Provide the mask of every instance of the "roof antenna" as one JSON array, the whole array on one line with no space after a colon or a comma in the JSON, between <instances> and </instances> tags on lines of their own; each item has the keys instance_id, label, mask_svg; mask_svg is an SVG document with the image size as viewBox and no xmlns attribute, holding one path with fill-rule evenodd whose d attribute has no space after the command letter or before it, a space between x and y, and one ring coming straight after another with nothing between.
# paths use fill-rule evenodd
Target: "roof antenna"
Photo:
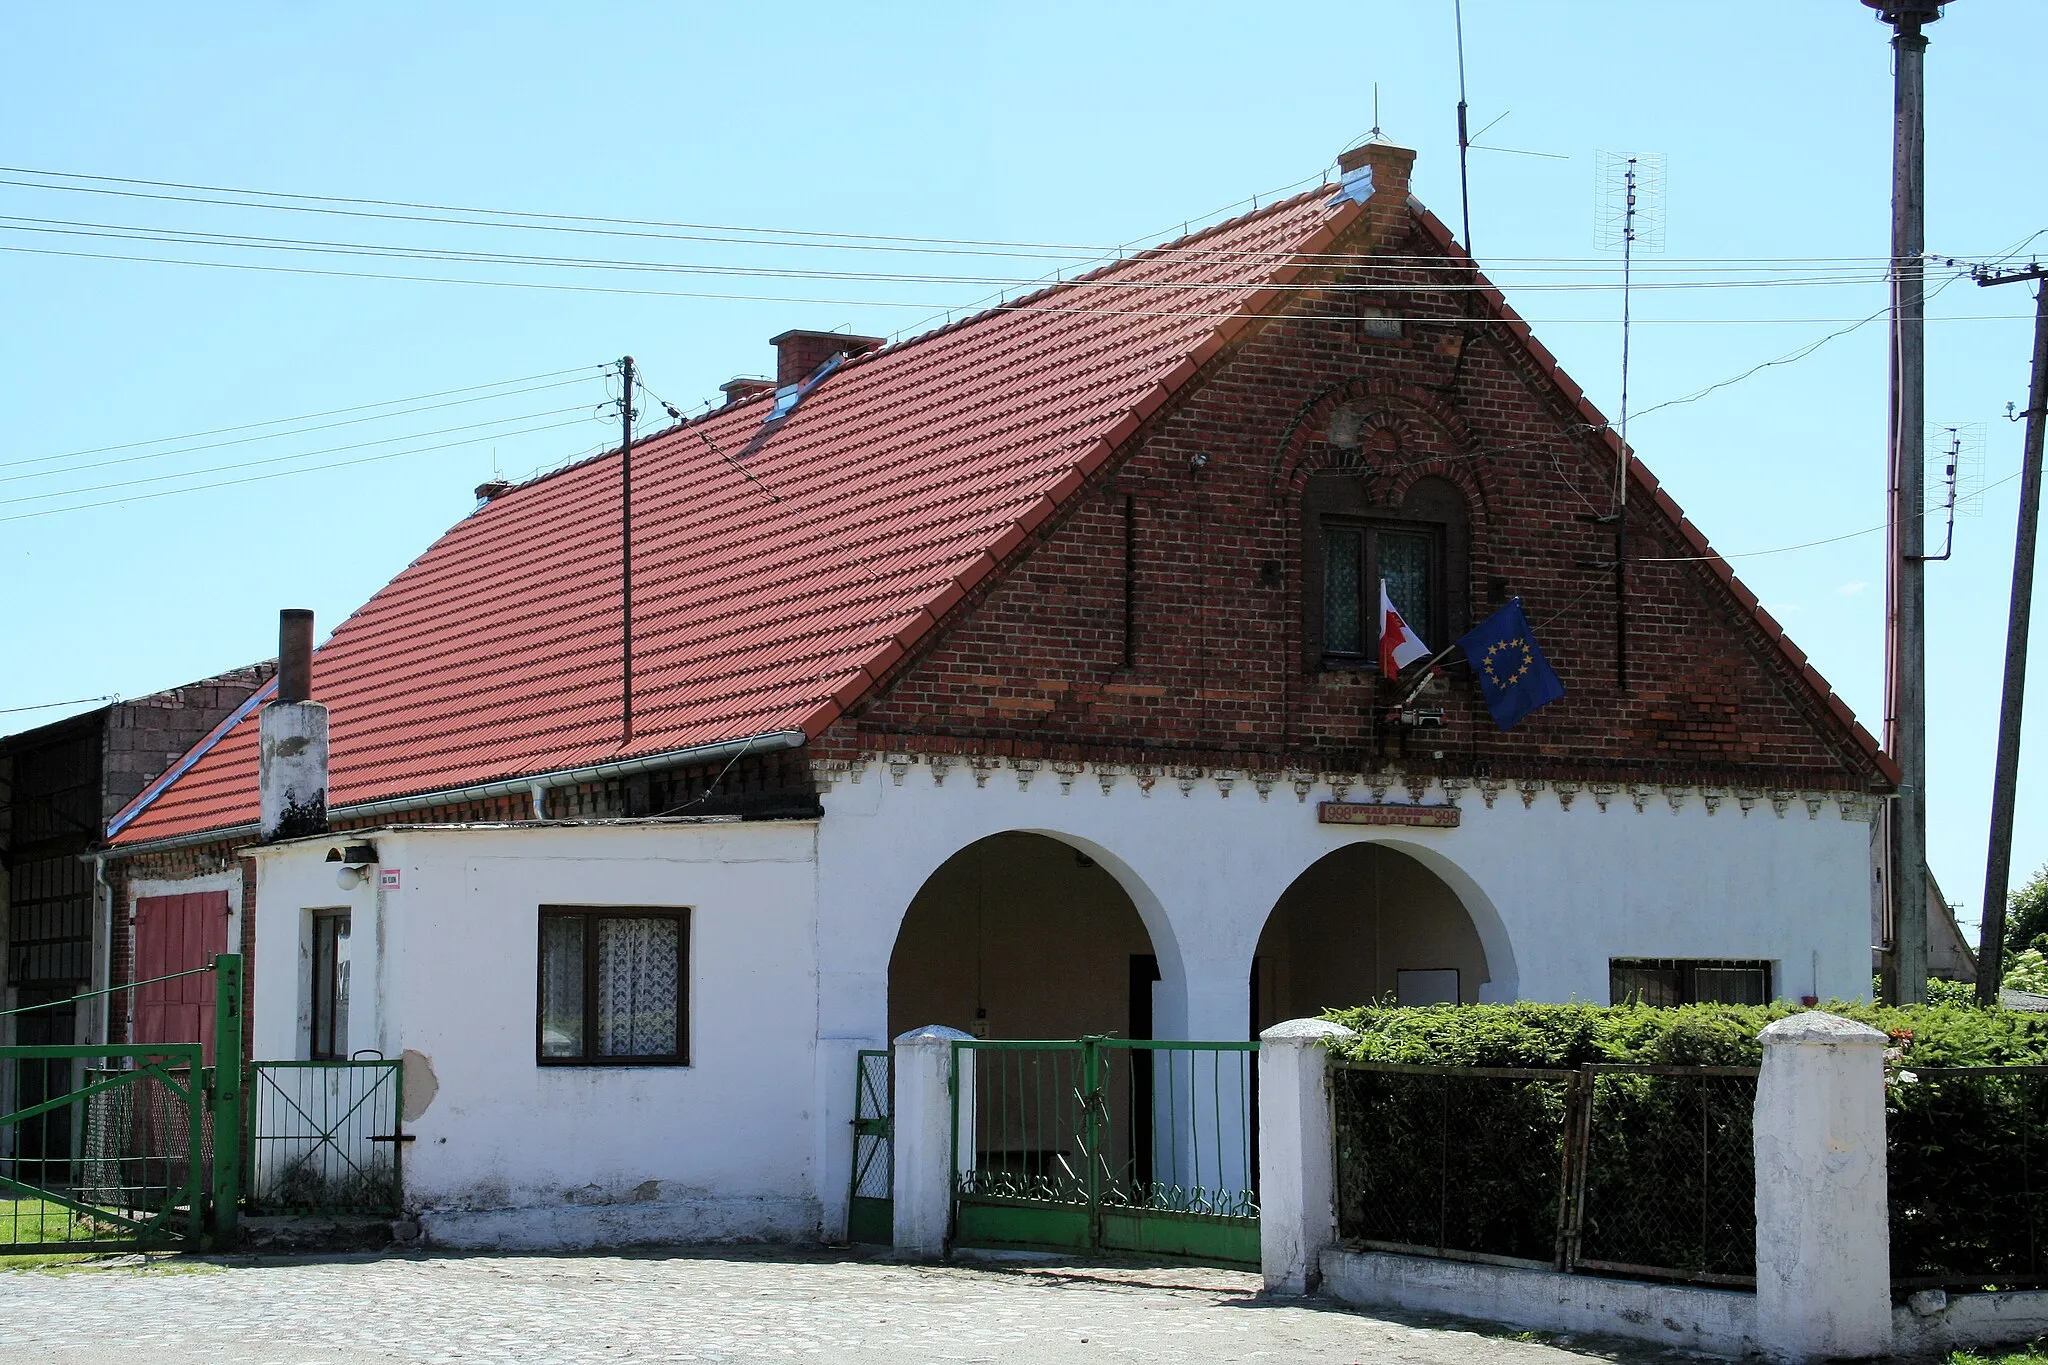
<instances>
[{"instance_id":1,"label":"roof antenna","mask_svg":"<svg viewBox=\"0 0 2048 1365\"><path fill-rule=\"evenodd\" d=\"M1620 444L1612 519L1615 529L1616 659L1618 691L1628 693L1626 513L1630 456L1627 440L1632 264L1635 250L1660 251L1663 246L1663 209L1664 163L1662 153L1637 155L1602 152L1597 155L1597 185L1600 195L1597 234L1601 247L1621 247L1623 258L1620 400L1617 433Z\"/></svg>"},{"instance_id":2,"label":"roof antenna","mask_svg":"<svg viewBox=\"0 0 2048 1365\"><path fill-rule=\"evenodd\" d=\"M1376 80L1373 85L1373 110L1374 122L1368 135L1368 142L1377 142L1383 138L1380 115L1380 95L1379 84Z\"/></svg>"},{"instance_id":3,"label":"roof antenna","mask_svg":"<svg viewBox=\"0 0 2048 1365\"><path fill-rule=\"evenodd\" d=\"M1460 98L1457 107L1457 117L1461 203L1461 215L1465 249L1469 257L1474 257L1470 223L1469 202L1468 157L1471 143L1468 133L1468 108L1466 96L1466 79L1462 29L1462 0L1454 0L1454 16L1456 28L1456 44ZM1375 121L1377 125L1377 85L1375 91Z\"/></svg>"}]
</instances>

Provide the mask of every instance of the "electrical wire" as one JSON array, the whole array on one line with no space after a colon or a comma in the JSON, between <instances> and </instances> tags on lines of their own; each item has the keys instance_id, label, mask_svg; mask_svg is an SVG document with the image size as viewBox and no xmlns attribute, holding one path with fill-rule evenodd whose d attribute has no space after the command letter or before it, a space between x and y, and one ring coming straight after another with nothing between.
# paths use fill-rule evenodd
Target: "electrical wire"
<instances>
[{"instance_id":1,"label":"electrical wire","mask_svg":"<svg viewBox=\"0 0 2048 1365\"><path fill-rule=\"evenodd\" d=\"M602 366L591 365L576 367L479 385L467 386L403 398L350 406L291 417L241 424L151 439L76 450L52 455L0 462L0 468L59 460L251 430L259 427L287 425L382 407L392 407L466 393L599 370Z\"/></svg>"},{"instance_id":2,"label":"electrical wire","mask_svg":"<svg viewBox=\"0 0 2048 1365\"><path fill-rule=\"evenodd\" d=\"M131 487L271 465L380 445L385 445L576 412L585 411L590 405L578 404L568 407L523 414L424 432L418 432L318 449L175 472L4 498L0 498L0 507L67 497L125 487ZM15 478L44 477L39 475L23 475Z\"/></svg>"},{"instance_id":3,"label":"electrical wire","mask_svg":"<svg viewBox=\"0 0 2048 1365\"><path fill-rule=\"evenodd\" d=\"M1691 563L1766 556L1819 547L1865 536L1887 529L1889 522L1822 539L1757 551L1718 553L1695 556L1645 557L1631 561L1637 563ZM1970 496L1976 498L2021 476L2017 472L1985 485ZM1922 515L1936 515L1940 509L1930 509Z\"/></svg>"},{"instance_id":4,"label":"electrical wire","mask_svg":"<svg viewBox=\"0 0 2048 1365\"><path fill-rule=\"evenodd\" d=\"M589 376L578 375L574 378L482 395L313 426L302 426L291 430L131 455L21 474L0 475L0 484L39 478L58 477L81 471L191 454L234 446L289 438L498 399L554 389L587 382ZM52 462L67 457L45 456L0 463L0 469ZM126 447L108 447L116 450L149 443L139 442ZM387 438L394 440L414 439L409 436Z\"/></svg>"},{"instance_id":5,"label":"electrical wire","mask_svg":"<svg viewBox=\"0 0 2048 1365\"><path fill-rule=\"evenodd\" d=\"M101 696L76 699L31 705L0 708L0 714L16 714L35 711L60 708L91 703L117 702L121 699L118 694L108 694Z\"/></svg>"},{"instance_id":6,"label":"electrical wire","mask_svg":"<svg viewBox=\"0 0 2048 1365\"><path fill-rule=\"evenodd\" d=\"M0 517L0 523L40 518L66 513L271 480L303 474L352 467L424 453L556 430L578 425L586 419L579 418L514 432L491 434L410 450L392 452L302 469L282 470L188 487L162 490L65 507L40 509Z\"/></svg>"}]
</instances>

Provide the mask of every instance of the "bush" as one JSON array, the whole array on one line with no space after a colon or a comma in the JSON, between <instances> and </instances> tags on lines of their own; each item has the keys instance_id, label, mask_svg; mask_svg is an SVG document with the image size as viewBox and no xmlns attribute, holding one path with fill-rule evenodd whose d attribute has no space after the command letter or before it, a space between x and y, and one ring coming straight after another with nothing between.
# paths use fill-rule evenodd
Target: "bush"
<instances>
[{"instance_id":1,"label":"bush","mask_svg":"<svg viewBox=\"0 0 2048 1365\"><path fill-rule=\"evenodd\" d=\"M1359 1036L1334 1043L1337 1052L1358 1060L1430 1065L1555 1068L1594 1063L1757 1066L1763 1057L1757 1035L1767 1024L1801 1011L1787 1002L1761 1006L1697 1005L1679 1007L1519 1004L1415 1008L1375 1005L1330 1011L1324 1016L1353 1030ZM1931 1067L2048 1064L2048 1016L1956 1003L1899 1007L1832 1001L1818 1007L1911 1040L1906 1064Z\"/></svg>"}]
</instances>

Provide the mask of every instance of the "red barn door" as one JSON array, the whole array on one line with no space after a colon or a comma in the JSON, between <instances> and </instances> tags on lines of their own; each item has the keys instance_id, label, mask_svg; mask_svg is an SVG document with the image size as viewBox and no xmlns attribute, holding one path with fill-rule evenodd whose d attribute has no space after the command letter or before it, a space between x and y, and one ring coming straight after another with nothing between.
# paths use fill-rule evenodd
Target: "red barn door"
<instances>
[{"instance_id":1,"label":"red barn door","mask_svg":"<svg viewBox=\"0 0 2048 1365\"><path fill-rule=\"evenodd\" d=\"M215 955L227 951L229 902L226 891L140 898L136 902L134 980L145 981L208 966ZM215 982L211 974L182 977L136 988L134 1010L134 1041L138 1043L203 1042L206 1062L212 1064Z\"/></svg>"}]
</instances>

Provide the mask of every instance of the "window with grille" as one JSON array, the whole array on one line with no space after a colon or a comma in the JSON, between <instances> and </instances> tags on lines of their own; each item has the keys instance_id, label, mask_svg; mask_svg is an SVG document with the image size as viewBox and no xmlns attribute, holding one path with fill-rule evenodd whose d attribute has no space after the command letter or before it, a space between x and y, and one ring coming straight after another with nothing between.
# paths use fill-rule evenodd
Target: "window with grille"
<instances>
[{"instance_id":1,"label":"window with grille","mask_svg":"<svg viewBox=\"0 0 2048 1365\"><path fill-rule=\"evenodd\" d=\"M1699 1003L1766 1004L1772 999L1770 962L1761 960L1627 959L1610 959L1610 1001L1615 1004L1637 1003L1664 1006Z\"/></svg>"},{"instance_id":2,"label":"window with grille","mask_svg":"<svg viewBox=\"0 0 2048 1365\"><path fill-rule=\"evenodd\" d=\"M312 930L311 1031L309 1055L312 1060L344 1060L348 1058L349 961L348 946L351 918L348 910L323 910L313 912Z\"/></svg>"},{"instance_id":3,"label":"window with grille","mask_svg":"<svg viewBox=\"0 0 2048 1365\"><path fill-rule=\"evenodd\" d=\"M543 906L539 920L539 983L537 1009L537 1059L542 1064L613 1065L687 1064L687 1000L688 910L671 908Z\"/></svg>"}]
</instances>

